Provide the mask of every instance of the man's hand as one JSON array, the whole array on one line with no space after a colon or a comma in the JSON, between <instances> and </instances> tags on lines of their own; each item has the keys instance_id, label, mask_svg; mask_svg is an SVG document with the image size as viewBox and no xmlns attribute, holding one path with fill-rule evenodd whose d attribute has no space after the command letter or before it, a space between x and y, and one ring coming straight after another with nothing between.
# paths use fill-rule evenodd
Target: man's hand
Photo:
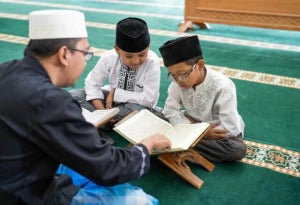
<instances>
[{"instance_id":1,"label":"man's hand","mask_svg":"<svg viewBox=\"0 0 300 205\"><path fill-rule=\"evenodd\" d=\"M219 124L217 123L213 123L215 124L212 124L210 129L208 131L204 138L205 139L217 139L226 138L230 135L229 134L226 130L215 129L215 126L216 128Z\"/></svg>"},{"instance_id":2,"label":"man's hand","mask_svg":"<svg viewBox=\"0 0 300 205\"><path fill-rule=\"evenodd\" d=\"M166 151L170 149L171 145L171 144L170 140L163 135L159 134L156 134L144 139L140 142L140 143L146 146L150 154L153 152L158 151Z\"/></svg>"},{"instance_id":3,"label":"man's hand","mask_svg":"<svg viewBox=\"0 0 300 205\"><path fill-rule=\"evenodd\" d=\"M114 93L115 89L112 89L109 93L106 99L106 109L111 109L112 107L112 105L114 97Z\"/></svg>"}]
</instances>

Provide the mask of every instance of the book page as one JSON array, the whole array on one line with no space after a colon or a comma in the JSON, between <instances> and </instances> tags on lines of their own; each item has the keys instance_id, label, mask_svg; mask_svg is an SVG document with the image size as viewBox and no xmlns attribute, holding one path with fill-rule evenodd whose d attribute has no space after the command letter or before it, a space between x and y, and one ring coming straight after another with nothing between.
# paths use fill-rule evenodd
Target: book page
<instances>
[{"instance_id":1,"label":"book page","mask_svg":"<svg viewBox=\"0 0 300 205\"><path fill-rule=\"evenodd\" d=\"M115 108L102 110L96 110L92 112L91 112L84 108L82 108L82 113L86 120L91 123L95 125L96 126L100 123L105 121L106 120L111 118L118 114L119 110L119 108Z\"/></svg>"},{"instance_id":2,"label":"book page","mask_svg":"<svg viewBox=\"0 0 300 205\"><path fill-rule=\"evenodd\" d=\"M172 129L172 125L153 114L149 111L149 110L145 109L140 111L122 123L117 126L113 129L125 138L130 142L134 144L138 143L143 139L152 135L157 134L162 134L166 133L169 129Z\"/></svg>"},{"instance_id":3,"label":"book page","mask_svg":"<svg viewBox=\"0 0 300 205\"><path fill-rule=\"evenodd\" d=\"M172 145L171 149L178 150L187 150L200 135L208 128L210 124L208 123L196 123L194 124L179 124L173 127L175 128L171 130L165 135L170 139L171 143L172 141Z\"/></svg>"}]
</instances>

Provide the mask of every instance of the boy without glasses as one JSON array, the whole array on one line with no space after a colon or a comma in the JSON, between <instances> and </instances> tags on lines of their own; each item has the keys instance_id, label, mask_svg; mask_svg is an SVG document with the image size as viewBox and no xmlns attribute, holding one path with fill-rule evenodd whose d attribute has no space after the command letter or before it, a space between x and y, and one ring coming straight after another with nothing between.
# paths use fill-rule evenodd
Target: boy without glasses
<instances>
[{"instance_id":1,"label":"boy without glasses","mask_svg":"<svg viewBox=\"0 0 300 205\"><path fill-rule=\"evenodd\" d=\"M85 88L82 90L76 90L70 91L74 98L80 102L81 106L91 111L98 109L106 109L114 107L119 107L120 111L116 119L118 121L135 110L139 110L146 108L151 110L155 107L159 97L160 75L160 66L158 57L154 52L149 49L150 43L150 37L146 22L141 19L129 17L122 20L117 23L116 32L116 39L114 49L110 50L103 54L85 80ZM104 86L105 80L108 80L108 84Z\"/></svg>"},{"instance_id":2,"label":"boy without glasses","mask_svg":"<svg viewBox=\"0 0 300 205\"><path fill-rule=\"evenodd\" d=\"M195 147L197 151L211 161L220 162L225 162L239 160L245 156L246 151L246 147L243 141L244 122L238 112L237 105L236 89L234 83L228 78L222 74L208 68L203 60L201 47L197 36L192 36L188 37L183 37L168 41L159 48L165 64L169 72L168 77L173 81L168 88L168 96L165 102L163 113L166 118L173 124L203 122L208 122L212 124L212 127L207 134Z\"/></svg>"}]
</instances>

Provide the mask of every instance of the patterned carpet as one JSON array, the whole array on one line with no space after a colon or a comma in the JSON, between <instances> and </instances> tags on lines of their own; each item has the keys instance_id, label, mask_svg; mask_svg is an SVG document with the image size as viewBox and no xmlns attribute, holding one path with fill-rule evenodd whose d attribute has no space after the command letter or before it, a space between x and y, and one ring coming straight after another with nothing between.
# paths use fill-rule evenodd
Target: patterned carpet
<instances>
[{"instance_id":1,"label":"patterned carpet","mask_svg":"<svg viewBox=\"0 0 300 205\"><path fill-rule=\"evenodd\" d=\"M210 30L204 30L195 26L195 30L181 34L177 32L178 24L183 18L184 6L184 0L176 0L163 2L156 0L143 1L91 0L43 0L35 1L13 0L0 0L0 63L15 58L21 58L28 39L28 19L27 14L31 11L41 9L75 9L84 12L86 16L90 42L97 57L90 62L85 71L73 88L79 88L83 86L83 79L105 51L112 48L114 41L115 24L121 19L130 16L141 17L147 21L151 36L151 47L159 56L158 47L164 42L179 36L188 35L198 35L204 52L204 56L207 65L233 79L237 87L238 102L239 110L246 124L245 133L245 139L248 149L246 157L240 162L228 165L216 164L216 168L211 174L198 167L191 167L195 174L201 177L206 183L201 190L195 190L173 173L153 158L153 165L149 174L133 183L142 187L149 193L154 195L160 199L162 204L199 204L200 199L205 204L267 204L297 204L300 200L300 145L299 141L300 121L300 32L212 24ZM161 62L162 71L160 100L158 106L163 106L169 81L166 77L166 70ZM119 145L123 146L126 142L118 136L114 136ZM264 189L264 193L257 192L257 187ZM213 184L218 180L223 183ZM183 202L185 198L192 199ZM238 185L234 183L237 179Z\"/></svg>"},{"instance_id":2,"label":"patterned carpet","mask_svg":"<svg viewBox=\"0 0 300 205\"><path fill-rule=\"evenodd\" d=\"M247 147L247 153L245 158L241 160L242 162L257 166L271 169L271 170L291 175L296 177L300 177L300 172L299 161L300 153L289 150L278 146L259 143L245 140Z\"/></svg>"}]
</instances>

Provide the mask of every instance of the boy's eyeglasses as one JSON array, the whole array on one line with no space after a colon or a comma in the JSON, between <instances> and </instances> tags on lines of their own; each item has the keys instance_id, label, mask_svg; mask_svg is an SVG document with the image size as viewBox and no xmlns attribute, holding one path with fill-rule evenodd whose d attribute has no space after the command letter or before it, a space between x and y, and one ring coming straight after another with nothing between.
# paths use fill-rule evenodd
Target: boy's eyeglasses
<instances>
[{"instance_id":1,"label":"boy's eyeglasses","mask_svg":"<svg viewBox=\"0 0 300 205\"><path fill-rule=\"evenodd\" d=\"M94 55L92 51L86 51L74 48L67 48L71 50L80 52L84 54L84 57L86 61L88 61L92 59L93 55Z\"/></svg>"},{"instance_id":2,"label":"boy's eyeglasses","mask_svg":"<svg viewBox=\"0 0 300 205\"><path fill-rule=\"evenodd\" d=\"M183 82L187 81L189 76L195 68L196 68L197 64L194 64L191 69L184 74L183 74L176 76L172 74L169 72L167 76L171 81L179 81Z\"/></svg>"}]
</instances>

